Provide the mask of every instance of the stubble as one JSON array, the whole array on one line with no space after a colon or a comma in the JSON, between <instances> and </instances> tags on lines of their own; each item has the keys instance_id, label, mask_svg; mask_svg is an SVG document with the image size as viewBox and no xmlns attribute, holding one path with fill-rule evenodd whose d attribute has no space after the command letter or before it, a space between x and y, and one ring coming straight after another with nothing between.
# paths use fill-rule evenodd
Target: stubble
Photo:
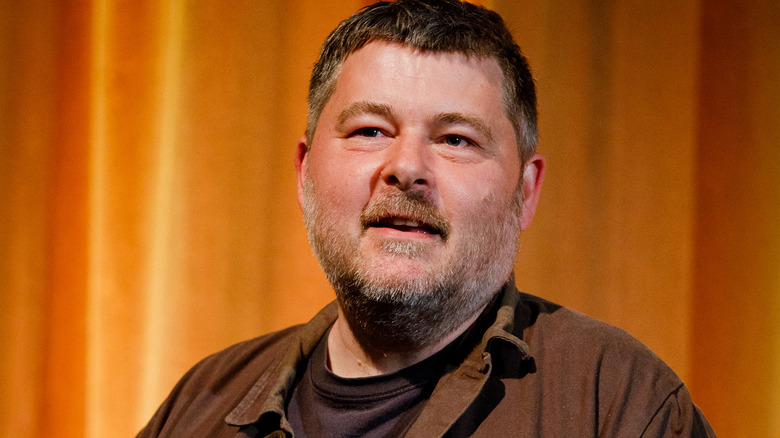
<instances>
[{"instance_id":1,"label":"stubble","mask_svg":"<svg viewBox=\"0 0 780 438\"><path fill-rule=\"evenodd\" d=\"M506 206L493 206L494 217L474 217L458 243L450 240L450 225L445 216L423 196L416 192L393 191L367 205L361 215L361 225L364 229L370 223L388 215L416 218L438 230L442 241L435 244L454 246L442 264L432 267L423 262L430 249L431 242L392 240L380 242L380 248L392 262L392 257L420 260L424 268L409 275L401 275L392 269L383 270L361 253L359 241L349 237L339 219L321 208L314 183L308 177L304 184L303 210L309 238L317 258L336 293L337 299L352 332L363 346L382 351L399 351L420 350L434 344L460 326L488 303L511 274L517 248L522 203L520 186L516 195Z\"/></svg>"}]
</instances>

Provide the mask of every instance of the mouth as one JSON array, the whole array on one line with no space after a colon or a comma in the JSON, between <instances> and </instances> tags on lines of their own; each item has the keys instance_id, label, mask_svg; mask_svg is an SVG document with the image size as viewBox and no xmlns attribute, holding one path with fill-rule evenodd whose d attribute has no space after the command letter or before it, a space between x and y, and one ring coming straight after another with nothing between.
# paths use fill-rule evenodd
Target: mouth
<instances>
[{"instance_id":1,"label":"mouth","mask_svg":"<svg viewBox=\"0 0 780 438\"><path fill-rule=\"evenodd\" d=\"M421 195L403 192L393 192L386 195L375 202L368 205L362 213L360 219L364 231L373 230L386 234L390 237L419 239L424 238L435 238L446 240L449 234L449 223L444 215Z\"/></svg>"},{"instance_id":2,"label":"mouth","mask_svg":"<svg viewBox=\"0 0 780 438\"><path fill-rule=\"evenodd\" d=\"M403 232L407 232L434 235L438 235L444 237L444 232L441 228L423 221L414 219L394 216L393 216L379 218L378 220L372 221L366 224L366 228L385 228L397 230Z\"/></svg>"}]
</instances>

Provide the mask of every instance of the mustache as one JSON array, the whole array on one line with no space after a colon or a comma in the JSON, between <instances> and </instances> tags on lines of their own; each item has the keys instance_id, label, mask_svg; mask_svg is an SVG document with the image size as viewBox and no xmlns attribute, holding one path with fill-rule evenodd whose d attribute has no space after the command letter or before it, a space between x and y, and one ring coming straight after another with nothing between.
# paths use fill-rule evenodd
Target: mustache
<instances>
[{"instance_id":1,"label":"mustache","mask_svg":"<svg viewBox=\"0 0 780 438\"><path fill-rule=\"evenodd\" d=\"M444 214L431 203L422 191L416 191L392 191L367 205L360 215L361 224L364 230L370 226L389 218L401 218L419 222L425 227L439 234L444 241L450 233L450 225Z\"/></svg>"}]
</instances>

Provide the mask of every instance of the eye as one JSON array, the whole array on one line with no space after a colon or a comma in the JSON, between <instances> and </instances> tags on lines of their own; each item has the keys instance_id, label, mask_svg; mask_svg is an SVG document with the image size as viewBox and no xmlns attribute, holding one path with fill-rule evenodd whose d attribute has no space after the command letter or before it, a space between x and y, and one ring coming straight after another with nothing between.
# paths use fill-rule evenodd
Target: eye
<instances>
[{"instance_id":1,"label":"eye","mask_svg":"<svg viewBox=\"0 0 780 438\"><path fill-rule=\"evenodd\" d=\"M474 145L474 142L466 137L459 135L452 134L444 136L443 140L447 145L455 147L464 147Z\"/></svg>"},{"instance_id":2,"label":"eye","mask_svg":"<svg viewBox=\"0 0 780 438\"><path fill-rule=\"evenodd\" d=\"M383 134L379 128L371 127L365 127L356 130L349 136L358 136L371 138L375 138L380 136Z\"/></svg>"}]
</instances>

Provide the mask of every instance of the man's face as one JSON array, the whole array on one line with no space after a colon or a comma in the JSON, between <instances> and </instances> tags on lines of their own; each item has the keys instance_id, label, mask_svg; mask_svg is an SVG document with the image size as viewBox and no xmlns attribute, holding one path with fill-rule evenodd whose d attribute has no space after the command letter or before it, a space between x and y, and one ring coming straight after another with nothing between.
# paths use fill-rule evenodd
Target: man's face
<instances>
[{"instance_id":1,"label":"man's face","mask_svg":"<svg viewBox=\"0 0 780 438\"><path fill-rule=\"evenodd\" d=\"M374 41L349 56L343 64L334 93L322 111L309 151L303 143L298 146L299 195L313 247L344 308L355 294L361 300L450 313L444 319L478 311L509 277L514 263L523 205L520 189L521 165L514 131L502 105L502 73L496 60L471 58L461 54L419 52L400 45ZM367 312L364 302L353 311ZM404 313L393 310L396 319Z\"/></svg>"}]
</instances>

